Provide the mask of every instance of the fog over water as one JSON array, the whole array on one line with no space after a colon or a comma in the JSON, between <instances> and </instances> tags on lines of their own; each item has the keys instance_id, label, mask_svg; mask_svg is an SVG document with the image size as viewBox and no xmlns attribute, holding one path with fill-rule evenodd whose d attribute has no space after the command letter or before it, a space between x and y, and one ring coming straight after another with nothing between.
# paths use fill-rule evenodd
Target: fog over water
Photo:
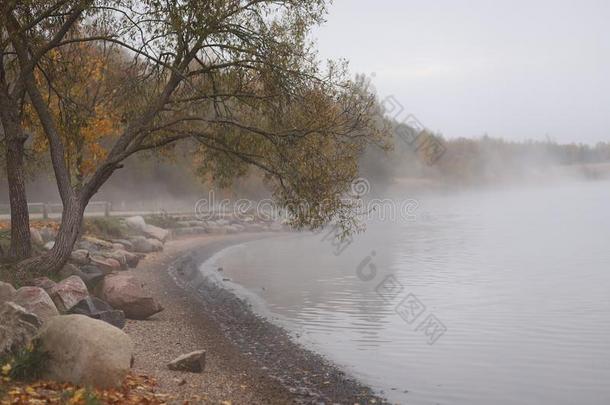
<instances>
[{"instance_id":1,"label":"fog over water","mask_svg":"<svg viewBox=\"0 0 610 405\"><path fill-rule=\"evenodd\" d=\"M442 195L412 195L394 189L390 194L396 199L416 198L419 202L417 221L370 221L367 229L338 255L324 234L303 233L299 235L256 241L230 249L204 265L210 271L222 266L225 275L248 290L270 315L294 332L301 339L382 392L393 402L413 404L606 404L610 402L610 328L610 273L606 270L609 262L610 217L603 214L610 203L610 182L569 182L492 191L472 191Z\"/></svg>"}]
</instances>

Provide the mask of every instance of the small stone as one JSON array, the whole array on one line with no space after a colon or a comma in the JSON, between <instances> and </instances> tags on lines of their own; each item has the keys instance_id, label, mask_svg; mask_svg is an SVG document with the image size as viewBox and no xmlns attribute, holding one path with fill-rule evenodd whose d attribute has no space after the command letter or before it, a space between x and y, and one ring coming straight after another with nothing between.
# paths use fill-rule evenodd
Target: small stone
<instances>
[{"instance_id":1,"label":"small stone","mask_svg":"<svg viewBox=\"0 0 610 405\"><path fill-rule=\"evenodd\" d=\"M200 350L198 351L194 351L190 353L182 355L167 364L169 369L175 371L184 371L197 373L201 373L205 368L205 360L206 350Z\"/></svg>"}]
</instances>

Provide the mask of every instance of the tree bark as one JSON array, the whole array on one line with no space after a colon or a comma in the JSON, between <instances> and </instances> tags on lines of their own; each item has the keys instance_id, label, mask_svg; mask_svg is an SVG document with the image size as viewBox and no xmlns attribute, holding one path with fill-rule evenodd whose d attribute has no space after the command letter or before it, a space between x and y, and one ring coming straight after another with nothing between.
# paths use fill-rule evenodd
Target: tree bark
<instances>
[{"instance_id":1,"label":"tree bark","mask_svg":"<svg viewBox=\"0 0 610 405\"><path fill-rule=\"evenodd\" d=\"M17 266L17 271L20 278L29 278L34 275L44 275L59 271L65 264L69 258L80 231L85 207L87 204L75 196L67 201L63 208L62 215L62 219L53 248L48 252L40 256L20 262Z\"/></svg>"},{"instance_id":2,"label":"tree bark","mask_svg":"<svg viewBox=\"0 0 610 405\"><path fill-rule=\"evenodd\" d=\"M20 260L29 257L32 251L30 235L29 213L26 196L24 166L24 145L25 139L18 137L14 137L6 140L6 163L7 175L9 186L9 194L11 217L11 243L8 255L10 260Z\"/></svg>"},{"instance_id":3,"label":"tree bark","mask_svg":"<svg viewBox=\"0 0 610 405\"><path fill-rule=\"evenodd\" d=\"M8 254L9 260L21 260L30 256L32 251L31 246L29 218L25 185L25 172L24 165L25 143L27 136L22 129L16 104L10 96L3 83L0 93L0 117L5 137L5 146L6 168L9 190L9 196L11 216L11 244Z\"/></svg>"}]
</instances>

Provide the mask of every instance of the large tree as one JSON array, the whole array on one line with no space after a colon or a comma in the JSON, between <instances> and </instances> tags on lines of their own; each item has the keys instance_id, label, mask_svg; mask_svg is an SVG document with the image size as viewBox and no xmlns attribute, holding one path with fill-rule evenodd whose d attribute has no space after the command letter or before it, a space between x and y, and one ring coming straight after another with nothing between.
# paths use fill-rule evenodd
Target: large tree
<instances>
[{"instance_id":1,"label":"large tree","mask_svg":"<svg viewBox=\"0 0 610 405\"><path fill-rule=\"evenodd\" d=\"M230 178L243 173L245 166L253 166L264 172L277 200L294 210L294 226L319 226L330 220L350 218L345 213L350 207L342 196L358 173L358 158L367 143L380 141L382 134L376 127L374 99L361 86L348 80L344 64L330 64L322 69L307 36L311 28L323 20L326 5L324 0L115 0L111 1L63 0L45 2L12 0L3 5L3 56L19 66L14 68L19 96L25 93L46 138L57 185L63 204L62 221L53 249L43 256L22 262L19 267L22 271L33 270L39 273L57 270L65 263L77 238L84 210L91 198L129 156L144 150L155 149L185 140L193 144L207 170L214 170L218 177ZM70 174L66 136L47 96L51 91L61 98L61 86L54 86L52 71L61 70L62 58L54 58L53 50L74 44L90 42L112 47L131 63L126 67L133 75L126 84L132 96L122 106L121 128L101 161L75 182Z\"/></svg>"}]
</instances>

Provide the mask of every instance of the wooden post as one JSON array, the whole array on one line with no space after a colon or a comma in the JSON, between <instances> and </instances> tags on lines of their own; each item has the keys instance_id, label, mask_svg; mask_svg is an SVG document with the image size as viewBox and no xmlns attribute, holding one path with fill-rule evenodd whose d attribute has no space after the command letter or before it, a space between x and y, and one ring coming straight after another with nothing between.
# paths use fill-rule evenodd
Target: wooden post
<instances>
[{"instance_id":1,"label":"wooden post","mask_svg":"<svg viewBox=\"0 0 610 405\"><path fill-rule=\"evenodd\" d=\"M42 213L43 219L47 219L49 218L48 207L47 203L42 203Z\"/></svg>"},{"instance_id":2,"label":"wooden post","mask_svg":"<svg viewBox=\"0 0 610 405\"><path fill-rule=\"evenodd\" d=\"M105 217L109 217L110 215L110 211L112 206L111 202L105 202L105 210L104 215Z\"/></svg>"}]
</instances>

